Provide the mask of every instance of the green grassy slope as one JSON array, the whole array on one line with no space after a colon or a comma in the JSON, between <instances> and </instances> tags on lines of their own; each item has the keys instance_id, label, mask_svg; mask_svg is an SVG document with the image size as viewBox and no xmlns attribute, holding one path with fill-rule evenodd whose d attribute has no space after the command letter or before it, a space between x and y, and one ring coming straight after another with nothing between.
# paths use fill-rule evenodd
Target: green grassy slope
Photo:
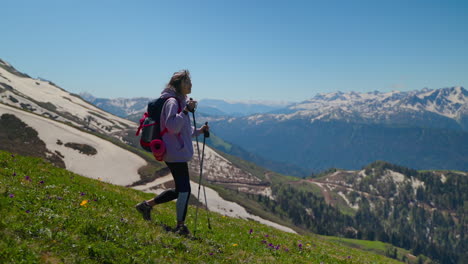
<instances>
[{"instance_id":1,"label":"green grassy slope","mask_svg":"<svg viewBox=\"0 0 468 264\"><path fill-rule=\"evenodd\" d=\"M83 177L51 165L40 159L13 155L7 152L0 151L0 263L396 263L396 261L381 256L345 246L339 242L333 242L318 236L303 236L285 233L252 221L229 218L215 213L210 213L213 230L208 230L206 222L206 212L202 211L199 215L199 227L196 239L181 237L165 231L162 225L173 225L175 221L175 203L169 203L157 206L153 212L153 221L149 222L144 221L134 208L135 204L144 199L149 199L153 195ZM195 208L189 207L187 226L193 230Z\"/></svg>"}]
</instances>

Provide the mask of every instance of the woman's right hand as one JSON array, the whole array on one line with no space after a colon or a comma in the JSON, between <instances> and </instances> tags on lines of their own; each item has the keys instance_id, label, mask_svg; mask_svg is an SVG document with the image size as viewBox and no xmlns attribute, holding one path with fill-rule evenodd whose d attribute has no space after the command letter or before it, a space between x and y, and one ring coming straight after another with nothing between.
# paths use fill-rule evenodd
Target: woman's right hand
<instances>
[{"instance_id":1,"label":"woman's right hand","mask_svg":"<svg viewBox=\"0 0 468 264\"><path fill-rule=\"evenodd\" d=\"M194 112L195 109L197 105L197 101L193 100L189 100L187 103L186 108L186 110L190 112Z\"/></svg>"}]
</instances>

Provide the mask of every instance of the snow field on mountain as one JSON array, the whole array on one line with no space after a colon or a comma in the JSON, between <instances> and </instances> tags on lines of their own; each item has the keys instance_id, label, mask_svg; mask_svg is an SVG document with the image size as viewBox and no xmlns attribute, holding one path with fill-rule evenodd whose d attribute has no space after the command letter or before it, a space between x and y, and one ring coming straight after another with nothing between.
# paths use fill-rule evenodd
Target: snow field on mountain
<instances>
[{"instance_id":1,"label":"snow field on mountain","mask_svg":"<svg viewBox=\"0 0 468 264\"><path fill-rule=\"evenodd\" d=\"M112 115L65 91L53 85L46 81L30 78L20 77L9 72L2 68L0 68L0 72L2 77L1 81L12 87L26 97L31 98L38 102L49 103L53 104L59 112L67 112L83 120L90 115L90 112L96 113L104 118L95 115L91 115L95 119L99 121L102 125L109 126L115 125L113 122L123 123L129 126L136 126L136 124L128 120ZM20 100L16 95L16 99ZM32 104L31 102L25 102Z\"/></svg>"},{"instance_id":2,"label":"snow field on mountain","mask_svg":"<svg viewBox=\"0 0 468 264\"><path fill-rule=\"evenodd\" d=\"M146 161L140 157L105 140L90 134L83 132L64 124L36 115L1 104L0 105L0 115L6 113L13 114L38 132L38 136L46 145L49 150L53 152L58 151L62 155L67 169L71 171L90 178L98 179L118 185L127 185L140 180L140 176L137 171L141 167L146 165ZM76 150L64 146L65 143L75 143L86 144L92 146L97 150L97 154L89 156L81 153ZM62 141L62 145L57 144L58 140Z\"/></svg>"}]
</instances>

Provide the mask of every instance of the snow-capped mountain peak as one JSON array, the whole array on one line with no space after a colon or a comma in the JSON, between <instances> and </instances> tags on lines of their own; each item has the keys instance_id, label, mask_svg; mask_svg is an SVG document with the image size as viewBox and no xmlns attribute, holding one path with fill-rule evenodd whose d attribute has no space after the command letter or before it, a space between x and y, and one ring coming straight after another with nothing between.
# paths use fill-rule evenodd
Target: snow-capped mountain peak
<instances>
[{"instance_id":1,"label":"snow-capped mountain peak","mask_svg":"<svg viewBox=\"0 0 468 264\"><path fill-rule=\"evenodd\" d=\"M309 100L288 107L293 113L286 114L280 117L280 119L290 118L301 116L309 118L313 120L327 119L358 118L369 121L374 120L388 119L388 117L409 112L428 112L452 119L458 119L460 115L467 114L468 97L468 93L462 86L439 89L426 89L404 92L394 91L383 93L377 91L365 93L350 92L346 93L341 92L325 93L321 93Z\"/></svg>"}]
</instances>

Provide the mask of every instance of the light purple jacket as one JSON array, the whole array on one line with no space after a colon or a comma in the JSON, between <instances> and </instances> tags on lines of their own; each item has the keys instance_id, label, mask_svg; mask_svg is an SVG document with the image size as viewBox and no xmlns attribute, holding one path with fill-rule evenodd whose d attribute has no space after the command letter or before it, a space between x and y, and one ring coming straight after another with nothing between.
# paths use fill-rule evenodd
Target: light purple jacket
<instances>
[{"instance_id":1,"label":"light purple jacket","mask_svg":"<svg viewBox=\"0 0 468 264\"><path fill-rule=\"evenodd\" d=\"M190 116L182 112L178 113L179 105L181 110L185 108L188 97L177 95L174 90L166 88L161 94L162 98L174 97L178 98L169 98L165 103L162 110L160 128L162 132L166 127L169 133L165 133L162 138L166 146L166 153L164 157L164 161L171 162L187 162L191 160L194 153L192 142L192 137L201 134L191 125Z\"/></svg>"}]
</instances>

